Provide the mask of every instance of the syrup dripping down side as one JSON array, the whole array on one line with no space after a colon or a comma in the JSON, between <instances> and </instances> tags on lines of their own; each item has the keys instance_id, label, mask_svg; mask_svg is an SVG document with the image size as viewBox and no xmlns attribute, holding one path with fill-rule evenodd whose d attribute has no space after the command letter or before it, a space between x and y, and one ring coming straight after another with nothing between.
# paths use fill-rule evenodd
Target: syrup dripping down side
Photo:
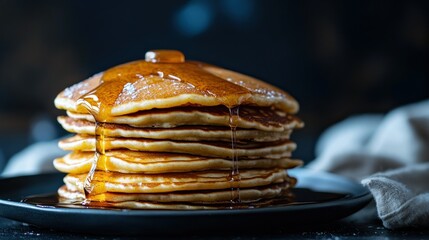
<instances>
[{"instance_id":1,"label":"syrup dripping down side","mask_svg":"<svg viewBox=\"0 0 429 240\"><path fill-rule=\"evenodd\" d=\"M88 200L92 193L94 193L94 186L92 182L96 173L97 166L101 165L105 166L106 162L106 151L105 130L104 123L96 121L95 135L96 137L96 149L93 158L90 170L87 175L84 183L84 187L85 199L86 199L83 204L90 204L89 200ZM105 168L104 166L103 171L107 171L107 170L106 166Z\"/></svg>"},{"instance_id":2,"label":"syrup dripping down side","mask_svg":"<svg viewBox=\"0 0 429 240\"><path fill-rule=\"evenodd\" d=\"M83 188L85 195L85 199L82 203L82 205L90 205L90 198L91 194L96 194L97 190L96 188L104 184L100 182L97 186L92 183L95 177L97 166L102 165L106 163L106 153L105 126L105 122L108 122L108 118L111 108L106 106L100 99L96 89L84 95L78 100L77 104L85 108L93 117L95 121L95 145L96 147L92 161L91 167L85 179ZM103 83L103 79L101 79L100 84L101 86ZM107 171L105 167L103 170Z\"/></svg>"},{"instance_id":3,"label":"syrup dripping down side","mask_svg":"<svg viewBox=\"0 0 429 240\"><path fill-rule=\"evenodd\" d=\"M238 165L238 161L239 161L237 152L236 151L236 133L237 125L239 117L239 106L236 107L230 108L229 109L229 124L231 131L231 141L232 157L231 155L232 165L231 172L228 180L230 181L231 185L231 200L232 206L230 207L234 208L234 205L238 204L241 202L240 195L240 184L241 178Z\"/></svg>"}]
</instances>

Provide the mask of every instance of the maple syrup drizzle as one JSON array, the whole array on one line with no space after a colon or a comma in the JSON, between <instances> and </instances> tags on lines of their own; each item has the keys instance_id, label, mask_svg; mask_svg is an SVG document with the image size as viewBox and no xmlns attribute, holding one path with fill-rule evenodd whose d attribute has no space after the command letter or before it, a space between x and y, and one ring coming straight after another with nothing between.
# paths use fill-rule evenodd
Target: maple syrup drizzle
<instances>
[{"instance_id":1,"label":"maple syrup drizzle","mask_svg":"<svg viewBox=\"0 0 429 240\"><path fill-rule=\"evenodd\" d=\"M134 84L146 90L153 86L157 86L153 91L159 91L160 82L153 76L158 76L165 81L175 81L181 84L187 88L191 88L205 95L214 97L223 105L229 108L230 115L229 120L231 131L232 167L230 175L228 179L231 183L231 203L236 205L241 202L239 190L240 184L240 175L238 167L238 157L236 151L236 131L239 115L239 106L246 98L250 92L246 89L205 71L199 63L186 62L183 54L179 51L167 50L148 51L145 57L145 61L137 61L114 67L104 72L99 84L96 88L79 98L77 102L78 109L83 107L94 117L96 124L95 134L96 138L96 148L93 159L92 164L84 183L84 190L86 199L90 199L91 194L97 194L99 188L104 186L103 177L97 180L97 186L94 185L93 181L97 172L97 166L101 167L100 171L107 171L106 165L106 149L105 130L104 126L112 116L112 109L118 99L128 101L140 90L135 88ZM143 94L143 100L147 97L152 96L150 92ZM82 203L87 206L91 202L87 200ZM224 88L219 88L220 83ZM104 170L102 167L104 163Z\"/></svg>"},{"instance_id":2,"label":"maple syrup drizzle","mask_svg":"<svg viewBox=\"0 0 429 240\"><path fill-rule=\"evenodd\" d=\"M229 108L229 125L231 129L231 145L232 155L231 157L232 161L232 165L231 172L229 178L229 180L231 184L231 203L234 205L230 206L233 208L235 203L236 204L237 204L241 202L240 195L240 186L241 178L239 170L239 166L238 161L239 161L237 152L236 151L236 130L238 122L239 116L239 106L231 108Z\"/></svg>"},{"instance_id":3,"label":"maple syrup drizzle","mask_svg":"<svg viewBox=\"0 0 429 240\"><path fill-rule=\"evenodd\" d=\"M93 117L95 121L95 148L94 155L92 160L91 167L85 179L83 188L85 196L85 200L80 204L84 205L88 205L91 203L90 198L97 190L93 184L93 180L97 172L97 166L103 166L105 167L99 170L108 171L106 165L106 152L105 127L105 123L108 122L110 114L110 108L106 106L100 98L96 93L97 88L82 96L77 102L78 106L83 106ZM100 86L105 82L102 78L100 81Z\"/></svg>"},{"instance_id":4,"label":"maple syrup drizzle","mask_svg":"<svg viewBox=\"0 0 429 240\"><path fill-rule=\"evenodd\" d=\"M106 155L105 126L104 128L105 123L96 121L95 135L96 137L96 149L93 158L90 170L88 173L84 183L84 191L86 200L83 204L90 204L89 199L91 195L94 191L94 186L92 182L96 173L97 166L101 166L103 171L107 172L108 170L106 163Z\"/></svg>"}]
</instances>

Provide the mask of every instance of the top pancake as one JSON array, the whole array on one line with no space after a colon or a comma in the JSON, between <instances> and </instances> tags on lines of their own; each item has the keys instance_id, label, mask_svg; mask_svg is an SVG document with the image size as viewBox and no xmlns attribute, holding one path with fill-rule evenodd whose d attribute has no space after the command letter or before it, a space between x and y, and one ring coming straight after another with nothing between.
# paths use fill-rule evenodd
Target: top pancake
<instances>
[{"instance_id":1,"label":"top pancake","mask_svg":"<svg viewBox=\"0 0 429 240\"><path fill-rule=\"evenodd\" d=\"M117 66L106 71L95 75L62 91L54 101L57 108L79 113L87 113L86 108L77 101L86 94L86 100L91 105L99 107L99 111L106 110L105 115L118 116L156 108L169 108L183 106L216 106L221 105L232 107L240 105L271 106L288 113L296 113L299 107L295 99L285 92L271 85L251 77L221 68L197 62L160 62L156 63L140 60Z\"/></svg>"},{"instance_id":2,"label":"top pancake","mask_svg":"<svg viewBox=\"0 0 429 240\"><path fill-rule=\"evenodd\" d=\"M120 124L125 124L136 127L146 127L169 128L186 125L200 125L223 126L230 127L230 113L227 107L220 106L214 107L181 107L165 109L156 109L148 110L126 115L110 117L108 122ZM266 107L261 107L241 106L237 108L238 116L235 121L235 125L240 128L265 130L266 131L284 131L303 127L303 122L293 115ZM94 117L89 114L82 114L67 111L67 115L73 118L90 121L95 121Z\"/></svg>"}]
</instances>

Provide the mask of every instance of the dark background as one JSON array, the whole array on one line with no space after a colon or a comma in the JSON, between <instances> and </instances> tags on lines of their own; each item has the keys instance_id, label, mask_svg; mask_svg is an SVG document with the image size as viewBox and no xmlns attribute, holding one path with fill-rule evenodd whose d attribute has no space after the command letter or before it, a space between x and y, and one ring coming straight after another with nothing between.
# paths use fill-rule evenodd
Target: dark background
<instances>
[{"instance_id":1,"label":"dark background","mask_svg":"<svg viewBox=\"0 0 429 240\"><path fill-rule=\"evenodd\" d=\"M95 1L76 0L70 1L26 1L0 0L0 170L10 156L33 142L51 140L66 133L55 123L55 117L62 113L53 107L53 100L58 92L70 85L117 64L143 58L146 51L152 49L177 49L184 52L187 58L207 62L260 78L284 89L297 98L301 105L300 117L306 122L306 128L293 135L299 146L295 156L310 161L314 156L314 145L320 133L327 127L351 115L366 113L384 113L397 106L429 98L428 62L429 1L301 1L209 0Z\"/></svg>"}]
</instances>

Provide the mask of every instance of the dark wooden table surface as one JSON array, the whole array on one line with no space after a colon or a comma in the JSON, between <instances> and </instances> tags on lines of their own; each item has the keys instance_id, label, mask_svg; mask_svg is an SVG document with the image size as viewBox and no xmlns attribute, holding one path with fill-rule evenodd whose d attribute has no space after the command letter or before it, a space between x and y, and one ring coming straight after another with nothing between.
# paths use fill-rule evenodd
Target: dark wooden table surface
<instances>
[{"instance_id":1,"label":"dark wooden table surface","mask_svg":"<svg viewBox=\"0 0 429 240\"><path fill-rule=\"evenodd\" d=\"M215 232L201 232L197 229L184 235L176 236L168 235L168 227L164 235L150 236L145 235L135 236L120 236L94 235L63 232L47 229L42 229L18 222L3 218L0 218L0 239L100 239L168 239L172 238L195 239L295 239L348 239L352 238L375 239L429 239L429 230L421 229L415 229L389 230L383 227L382 223L378 220L372 208L374 204L371 204L362 210L344 219L338 221L316 225L312 224L300 226L285 226L279 229L264 230L264 225L259 229L251 229L239 232L226 232L221 229Z\"/></svg>"}]
</instances>

